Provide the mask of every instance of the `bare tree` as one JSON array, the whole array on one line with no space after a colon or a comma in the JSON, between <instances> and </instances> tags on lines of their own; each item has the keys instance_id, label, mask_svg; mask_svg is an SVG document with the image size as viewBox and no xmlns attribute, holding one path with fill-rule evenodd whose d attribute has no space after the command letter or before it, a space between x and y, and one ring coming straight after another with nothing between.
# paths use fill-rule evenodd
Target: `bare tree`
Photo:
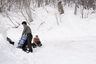
<instances>
[{"instance_id":1,"label":"bare tree","mask_svg":"<svg viewBox=\"0 0 96 64\"><path fill-rule=\"evenodd\" d=\"M1 4L0 2L0 13L2 13L2 0L0 0Z\"/></svg>"},{"instance_id":2,"label":"bare tree","mask_svg":"<svg viewBox=\"0 0 96 64\"><path fill-rule=\"evenodd\" d=\"M93 10L95 10L95 0L94 1L93 6Z\"/></svg>"},{"instance_id":3,"label":"bare tree","mask_svg":"<svg viewBox=\"0 0 96 64\"><path fill-rule=\"evenodd\" d=\"M38 0L38 6L39 8L41 4L41 0Z\"/></svg>"},{"instance_id":4,"label":"bare tree","mask_svg":"<svg viewBox=\"0 0 96 64\"><path fill-rule=\"evenodd\" d=\"M86 5L86 9L89 9L88 0L85 0Z\"/></svg>"},{"instance_id":5,"label":"bare tree","mask_svg":"<svg viewBox=\"0 0 96 64\"><path fill-rule=\"evenodd\" d=\"M75 0L75 9L74 14L77 15L77 4L78 0Z\"/></svg>"},{"instance_id":6,"label":"bare tree","mask_svg":"<svg viewBox=\"0 0 96 64\"><path fill-rule=\"evenodd\" d=\"M50 3L48 1L50 0L45 0L45 5L48 5Z\"/></svg>"},{"instance_id":7,"label":"bare tree","mask_svg":"<svg viewBox=\"0 0 96 64\"><path fill-rule=\"evenodd\" d=\"M90 8L94 8L92 9L95 10L96 2L95 3L96 0L0 0L0 13L5 12L5 14L7 10L7 12L12 10L16 11L20 11L23 10L24 12L23 11L23 16L27 18L25 18L29 24L31 22L33 21L32 12L32 8L42 7L48 5L50 5L51 8L53 5L54 8L58 8L58 12L59 10L60 14L63 14L64 12L64 8L63 10L64 6L64 5L68 4L68 6L71 4L75 3L74 15L75 14L76 16L78 11L77 10L78 7L83 9L82 10L81 13L82 11L81 15L82 13L82 19L84 15L84 12L83 12L85 9L88 10L86 9L90 10ZM11 21L10 16L8 16L11 22L12 22L12 19ZM64 4L62 7L62 2L64 2ZM46 3L45 4L45 5L42 4ZM14 25L16 24L14 23L13 23Z\"/></svg>"},{"instance_id":8,"label":"bare tree","mask_svg":"<svg viewBox=\"0 0 96 64\"><path fill-rule=\"evenodd\" d=\"M62 0L64 1L64 7L66 4L66 0Z\"/></svg>"},{"instance_id":9,"label":"bare tree","mask_svg":"<svg viewBox=\"0 0 96 64\"><path fill-rule=\"evenodd\" d=\"M65 13L64 12L62 4L62 1L59 1L58 4L58 10L60 13L61 14Z\"/></svg>"}]
</instances>

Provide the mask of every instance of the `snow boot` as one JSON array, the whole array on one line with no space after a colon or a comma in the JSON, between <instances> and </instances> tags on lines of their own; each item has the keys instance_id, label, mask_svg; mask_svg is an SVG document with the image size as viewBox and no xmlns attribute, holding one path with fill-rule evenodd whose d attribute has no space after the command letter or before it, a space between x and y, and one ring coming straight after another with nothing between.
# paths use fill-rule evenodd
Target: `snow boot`
<instances>
[{"instance_id":1,"label":"snow boot","mask_svg":"<svg viewBox=\"0 0 96 64\"><path fill-rule=\"evenodd\" d=\"M11 39L7 37L7 40L10 44L14 45L14 43Z\"/></svg>"}]
</instances>

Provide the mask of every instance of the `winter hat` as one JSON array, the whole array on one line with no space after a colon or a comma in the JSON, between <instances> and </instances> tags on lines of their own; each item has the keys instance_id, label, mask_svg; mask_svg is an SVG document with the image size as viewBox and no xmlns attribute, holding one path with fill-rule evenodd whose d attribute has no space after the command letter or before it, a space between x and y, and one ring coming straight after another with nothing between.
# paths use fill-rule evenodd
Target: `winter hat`
<instances>
[{"instance_id":1,"label":"winter hat","mask_svg":"<svg viewBox=\"0 0 96 64\"><path fill-rule=\"evenodd\" d=\"M27 25L26 21L24 21L21 23Z\"/></svg>"},{"instance_id":2,"label":"winter hat","mask_svg":"<svg viewBox=\"0 0 96 64\"><path fill-rule=\"evenodd\" d=\"M38 37L38 35L35 36Z\"/></svg>"}]
</instances>

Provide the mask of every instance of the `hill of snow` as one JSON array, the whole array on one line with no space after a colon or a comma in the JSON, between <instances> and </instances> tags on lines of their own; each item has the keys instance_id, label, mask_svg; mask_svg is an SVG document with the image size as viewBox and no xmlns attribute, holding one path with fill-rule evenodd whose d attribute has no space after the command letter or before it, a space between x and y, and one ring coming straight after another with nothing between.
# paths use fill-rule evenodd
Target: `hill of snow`
<instances>
[{"instance_id":1,"label":"hill of snow","mask_svg":"<svg viewBox=\"0 0 96 64\"><path fill-rule=\"evenodd\" d=\"M30 53L28 54L24 52L20 49L17 49L16 47L18 43L19 39L21 36L23 28L23 26L21 25L17 28L9 28L13 26L13 25L9 20L8 18L4 17L5 18L1 19L2 23L0 24L5 25L5 29L3 26L0 26L0 60L0 64L96 64L96 21L96 14L92 14L87 18L82 19L79 15L75 16L74 14L73 16L73 10L74 9L65 7L65 14L61 15L61 22L60 20L60 16L57 10L57 9L52 8L50 7L46 7L46 9L41 8L37 9L33 12L34 16L33 15L34 20L31 24L30 26L32 30L33 35L34 37L37 33L40 37L41 41L43 45L42 47L33 49L33 53ZM21 23L24 19L21 15L20 13L16 13L10 12L9 14L12 19L18 20L19 23ZM13 46L9 44L6 40L6 36L10 37L14 42L15 40L15 45ZM58 21L59 25L57 23L56 15L58 17ZM20 16L20 19L16 18L19 16ZM2 16L0 16L1 18L2 18ZM4 22L5 20L6 22L6 23ZM78 14L80 14L79 12Z\"/></svg>"}]
</instances>

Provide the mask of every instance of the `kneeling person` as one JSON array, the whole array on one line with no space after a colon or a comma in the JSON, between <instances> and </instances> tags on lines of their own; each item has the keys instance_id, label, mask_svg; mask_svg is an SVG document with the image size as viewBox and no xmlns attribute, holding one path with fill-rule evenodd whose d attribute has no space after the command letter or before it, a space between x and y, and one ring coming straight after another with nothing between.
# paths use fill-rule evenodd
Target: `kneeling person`
<instances>
[{"instance_id":1,"label":"kneeling person","mask_svg":"<svg viewBox=\"0 0 96 64\"><path fill-rule=\"evenodd\" d=\"M32 48L36 48L38 45L39 47L42 46L40 39L39 40L38 35L36 35L36 36L33 40L32 46L34 47Z\"/></svg>"}]
</instances>

